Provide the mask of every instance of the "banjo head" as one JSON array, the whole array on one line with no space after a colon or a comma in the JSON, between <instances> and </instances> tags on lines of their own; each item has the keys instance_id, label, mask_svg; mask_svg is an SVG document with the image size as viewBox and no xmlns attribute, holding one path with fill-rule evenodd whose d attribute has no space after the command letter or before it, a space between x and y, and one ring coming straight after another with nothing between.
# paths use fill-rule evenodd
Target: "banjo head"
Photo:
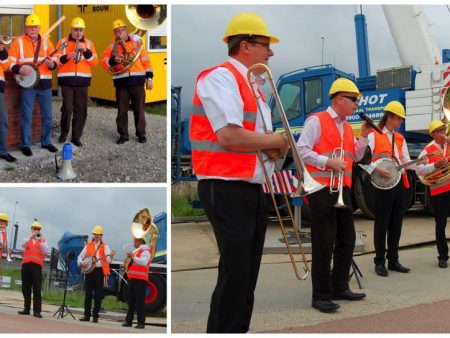
<instances>
[{"instance_id":1,"label":"banjo head","mask_svg":"<svg viewBox=\"0 0 450 338\"><path fill-rule=\"evenodd\" d=\"M21 68L30 69L31 71L27 74L26 75L18 74L16 76L16 80L19 86L23 87L24 88L32 88L36 86L40 79L40 75L36 68L29 64L25 64L21 66Z\"/></svg>"},{"instance_id":2,"label":"banjo head","mask_svg":"<svg viewBox=\"0 0 450 338\"><path fill-rule=\"evenodd\" d=\"M377 167L381 167L387 169L391 173L391 177L387 177L383 176L374 170L371 175L371 181L374 186L379 189L383 190L387 190L392 188L396 186L400 180L401 176L400 172L397 168L395 162L390 159L383 158L374 162Z\"/></svg>"},{"instance_id":3,"label":"banjo head","mask_svg":"<svg viewBox=\"0 0 450 338\"><path fill-rule=\"evenodd\" d=\"M94 262L93 257L86 257L83 259L83 263L87 264L85 265L87 266L81 265L81 271L83 274L87 274L91 272L92 272L95 267L95 266Z\"/></svg>"}]
</instances>

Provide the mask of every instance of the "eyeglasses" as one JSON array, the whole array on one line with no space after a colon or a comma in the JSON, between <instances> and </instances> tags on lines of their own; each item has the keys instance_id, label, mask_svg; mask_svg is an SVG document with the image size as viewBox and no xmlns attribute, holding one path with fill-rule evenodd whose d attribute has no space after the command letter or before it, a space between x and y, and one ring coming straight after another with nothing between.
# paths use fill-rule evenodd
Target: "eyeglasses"
<instances>
[{"instance_id":1,"label":"eyeglasses","mask_svg":"<svg viewBox=\"0 0 450 338\"><path fill-rule=\"evenodd\" d=\"M258 44L264 47L269 51L271 49L270 47L270 43L266 43L255 41L246 41L249 43L254 44Z\"/></svg>"},{"instance_id":2,"label":"eyeglasses","mask_svg":"<svg viewBox=\"0 0 450 338\"><path fill-rule=\"evenodd\" d=\"M352 102L356 102L358 99L358 97L349 96L343 95L341 95L341 96L346 98L352 101Z\"/></svg>"},{"instance_id":3,"label":"eyeglasses","mask_svg":"<svg viewBox=\"0 0 450 338\"><path fill-rule=\"evenodd\" d=\"M32 228L32 230L39 230L40 232L40 228Z\"/></svg>"}]
</instances>

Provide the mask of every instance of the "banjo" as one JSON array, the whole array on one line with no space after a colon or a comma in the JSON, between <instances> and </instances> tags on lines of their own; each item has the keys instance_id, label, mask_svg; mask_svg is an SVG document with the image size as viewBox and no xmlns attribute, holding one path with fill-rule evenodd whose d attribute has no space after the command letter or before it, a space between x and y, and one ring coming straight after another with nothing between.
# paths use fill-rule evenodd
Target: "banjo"
<instances>
[{"instance_id":1,"label":"banjo","mask_svg":"<svg viewBox=\"0 0 450 338\"><path fill-rule=\"evenodd\" d=\"M117 253L113 250L111 250L111 253L107 255L101 257L97 259L96 257L89 256L84 258L81 265L81 272L84 274L88 274L92 272L95 268L96 262L105 258L109 256L113 256Z\"/></svg>"},{"instance_id":2,"label":"banjo","mask_svg":"<svg viewBox=\"0 0 450 338\"><path fill-rule=\"evenodd\" d=\"M403 164L398 164L395 160L388 158L381 158L374 162L377 167L381 167L387 169L391 173L391 177L386 177L382 175L374 170L372 173L370 178L372 185L379 189L383 190L387 190L392 188L396 186L399 182L401 178L401 169L411 165L419 162L423 160L435 156L440 152L435 152L423 156L414 160L412 160Z\"/></svg>"},{"instance_id":3,"label":"banjo","mask_svg":"<svg viewBox=\"0 0 450 338\"><path fill-rule=\"evenodd\" d=\"M40 77L39 67L44 63L46 58L44 58L39 62L35 64L32 63L28 63L21 65L21 68L30 69L30 72L26 74L16 74L16 80L17 84L23 88L30 89L28 88L33 88L39 83ZM47 56L49 57L53 56L57 52L65 48L68 44L67 42L63 42L60 46Z\"/></svg>"}]
</instances>

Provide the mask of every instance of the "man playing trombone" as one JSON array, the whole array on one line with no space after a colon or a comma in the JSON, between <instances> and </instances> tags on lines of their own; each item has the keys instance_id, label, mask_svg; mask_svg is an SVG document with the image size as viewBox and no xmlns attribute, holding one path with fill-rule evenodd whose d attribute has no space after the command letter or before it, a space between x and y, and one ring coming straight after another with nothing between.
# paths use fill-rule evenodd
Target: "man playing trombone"
<instances>
[{"instance_id":1,"label":"man playing trombone","mask_svg":"<svg viewBox=\"0 0 450 338\"><path fill-rule=\"evenodd\" d=\"M61 108L61 133L58 139L60 143L64 143L72 125L72 133L71 142L78 147L82 147L81 138L87 117L88 103L88 87L90 86L92 74L91 68L97 65L98 59L95 48L94 43L84 36L86 26L84 20L79 17L75 17L71 23L70 34L65 38L58 41L56 48L58 49L65 41L68 45L58 57L58 62L59 66L57 75L58 83L61 87L63 100Z\"/></svg>"},{"instance_id":2,"label":"man playing trombone","mask_svg":"<svg viewBox=\"0 0 450 338\"><path fill-rule=\"evenodd\" d=\"M367 135L371 129L366 121L362 126L360 138L356 142L351 126L345 119L354 113L358 105L358 99L361 95L356 85L351 80L340 78L333 82L329 93L331 104L327 110L312 115L305 122L305 126L297 145L301 156L310 174L316 181L330 188L320 190L308 196L312 213L312 224L311 228L312 244L312 267L311 271L312 285L312 307L322 312L334 312L341 306L331 301L341 299L353 301L365 298L365 293L354 293L349 288L349 276L356 236L353 220L353 212L351 204L350 191L352 180L352 169L353 161L358 161L363 157L367 144ZM333 256L333 268L331 271L331 260ZM334 175L335 182L331 182Z\"/></svg>"},{"instance_id":3,"label":"man playing trombone","mask_svg":"<svg viewBox=\"0 0 450 338\"><path fill-rule=\"evenodd\" d=\"M416 172L422 179L422 181L426 180L430 190L430 201L434 213L435 223L435 232L438 255L438 266L441 268L447 268L448 254L448 246L445 231L447 223L447 216L450 210L450 180L438 172L443 171L448 167L449 150L450 138L445 135L446 125L440 120L434 120L430 122L428 129L433 141L428 144L421 153L419 157L437 152L437 154L429 158L427 163L419 163L416 167ZM429 174L435 174L432 180ZM425 178L428 173L428 178Z\"/></svg>"},{"instance_id":4,"label":"man playing trombone","mask_svg":"<svg viewBox=\"0 0 450 338\"><path fill-rule=\"evenodd\" d=\"M265 182L262 166L257 158L256 151L262 151L269 160L263 162L270 175L273 171L273 161L288 150L287 138L281 134L266 134L262 116L271 129L270 107L260 98L255 99L248 84L246 76L248 68L257 63L266 63L274 54L269 44L278 42L278 39L270 35L265 21L254 13L241 13L232 18L228 24L223 40L228 46L228 60L222 64L202 71L197 77L190 128L193 167L199 181L198 190L200 200L213 227L220 255L217 281L211 300L207 329L207 333L245 333L249 329L253 307L254 296L263 248L267 223L267 207L261 184ZM264 112L258 113L256 100L260 100L264 108Z\"/></svg>"},{"instance_id":5,"label":"man playing trombone","mask_svg":"<svg viewBox=\"0 0 450 338\"><path fill-rule=\"evenodd\" d=\"M22 241L23 253L22 267L21 271L22 287L22 291L24 299L24 310L17 312L21 315L30 315L31 299L31 294L33 291L33 315L38 318L42 318L41 312L42 304L41 294L42 278L42 270L45 256L48 251L48 245L46 240L41 233L42 226L40 222L34 221L31 225L31 235Z\"/></svg>"}]
</instances>

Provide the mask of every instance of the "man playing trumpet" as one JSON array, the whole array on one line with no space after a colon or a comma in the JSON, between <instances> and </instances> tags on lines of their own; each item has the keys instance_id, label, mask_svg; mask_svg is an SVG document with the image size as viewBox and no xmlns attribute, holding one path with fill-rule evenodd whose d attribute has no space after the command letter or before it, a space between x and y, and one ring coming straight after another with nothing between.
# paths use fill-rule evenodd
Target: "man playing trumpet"
<instances>
[{"instance_id":1,"label":"man playing trumpet","mask_svg":"<svg viewBox=\"0 0 450 338\"><path fill-rule=\"evenodd\" d=\"M353 301L359 300L365 297L365 293L354 293L349 288L349 276L356 236L353 218L350 193L352 181L352 164L363 157L367 144L367 136L371 128L366 122L362 124L360 138L356 141L351 127L346 118L354 113L358 105L358 98L362 96L357 87L351 80L340 78L333 82L329 92L331 103L327 110L314 114L305 121L305 126L298 143L299 151L308 171L315 180L329 188L322 189L308 196L312 213L312 224L311 228L312 242L312 307L322 312L334 312L341 306L331 301L341 299ZM341 174L343 194L344 208L335 207L338 200L339 192L329 189L335 184L331 182L332 171L336 177ZM331 156L337 151L344 156ZM331 271L331 261L333 257L333 268Z\"/></svg>"},{"instance_id":2,"label":"man playing trumpet","mask_svg":"<svg viewBox=\"0 0 450 338\"><path fill-rule=\"evenodd\" d=\"M42 276L42 270L45 256L48 251L48 245L46 240L41 233L42 226L40 222L34 221L31 225L31 235L22 241L22 246L24 249L21 273L22 283L22 291L24 299L24 310L17 312L21 315L30 315L31 299L31 294L33 291L33 315L38 318L42 318L41 312L42 304L41 296Z\"/></svg>"},{"instance_id":3,"label":"man playing trumpet","mask_svg":"<svg viewBox=\"0 0 450 338\"><path fill-rule=\"evenodd\" d=\"M127 258L132 260L128 268L127 274L128 278L128 295L127 299L128 303L128 311L124 322L122 326L127 327L132 326L132 323L134 315L134 311L136 311L138 324L134 327L142 330L145 326L145 294L148 282L149 267L151 262L151 255L149 245L146 245L146 241L145 238L133 238L134 246L136 250L127 254Z\"/></svg>"},{"instance_id":4,"label":"man playing trumpet","mask_svg":"<svg viewBox=\"0 0 450 338\"><path fill-rule=\"evenodd\" d=\"M124 21L118 19L113 22L113 30L115 37L115 41L107 47L103 54L102 61L102 67L112 73L114 85L116 89L116 99L118 106L118 113L116 121L119 138L116 143L122 144L129 140L128 127L128 111L131 101L131 107L133 111L136 133L139 143L146 143L145 98L145 91L143 85L150 91L153 87L152 79L153 75L150 59L144 46L136 60L126 72L121 73L120 70L129 60L124 56L128 53L128 59L140 49L142 42L141 38L137 35L133 34L128 35L126 25Z\"/></svg>"},{"instance_id":5,"label":"man playing trumpet","mask_svg":"<svg viewBox=\"0 0 450 338\"><path fill-rule=\"evenodd\" d=\"M64 143L69 133L72 122L72 133L71 142L78 147L82 146L81 139L87 116L88 87L90 86L92 74L91 68L97 65L98 59L93 42L84 36L86 26L84 20L79 17L75 17L71 23L70 34L65 38L58 41L56 48L59 48L65 41L69 45L61 51L63 52L58 55L58 60L59 68L57 73L58 83L61 87L63 100L61 108L61 133L58 139L60 143Z\"/></svg>"},{"instance_id":6,"label":"man playing trumpet","mask_svg":"<svg viewBox=\"0 0 450 338\"><path fill-rule=\"evenodd\" d=\"M445 230L447 223L447 216L450 210L450 180L437 183L432 183L429 185L430 191L430 201L434 213L435 223L435 232L438 254L438 266L441 268L447 268L448 254L449 249L446 238ZM421 176L431 173L439 169L447 168L448 164L450 138L445 135L446 125L440 120L434 120L430 122L428 129L433 141L428 144L421 153L419 157L437 152L438 154L429 158L427 163L419 163L416 167L416 173Z\"/></svg>"}]
</instances>

